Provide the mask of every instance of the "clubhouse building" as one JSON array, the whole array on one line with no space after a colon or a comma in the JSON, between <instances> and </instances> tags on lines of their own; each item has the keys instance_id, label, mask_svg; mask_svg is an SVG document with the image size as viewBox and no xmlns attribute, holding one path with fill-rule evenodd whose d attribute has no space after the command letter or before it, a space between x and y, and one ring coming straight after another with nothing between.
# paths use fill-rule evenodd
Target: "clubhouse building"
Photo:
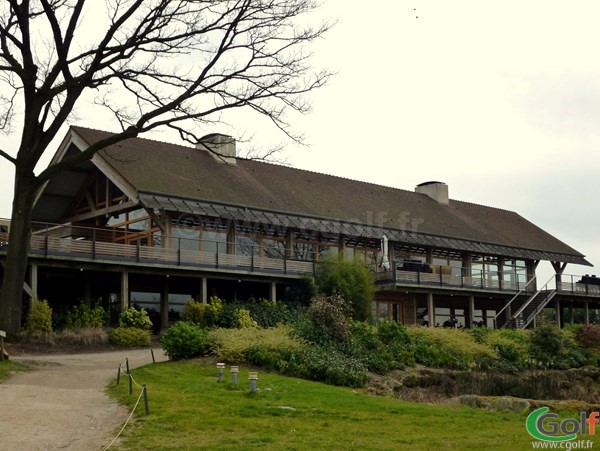
<instances>
[{"instance_id":1,"label":"clubhouse building","mask_svg":"<svg viewBox=\"0 0 600 451\"><path fill-rule=\"evenodd\" d=\"M227 300L285 299L307 274L313 274L325 255L337 255L367 264L374 273L377 290L372 310L375 321L393 320L407 324L443 325L452 322L460 326L531 327L539 313L549 308L557 322L593 322L600 307L600 277L567 275L567 264L592 266L583 255L514 212L450 199L447 184L427 181L408 191L257 161L237 158L235 141L226 135L206 135L195 148L139 138L130 139L111 146L95 155L93 159L56 174L39 193L35 208L25 303L29 298L47 299L55 309L81 302L104 305L113 316L130 304L151 310L162 329L175 319L189 297L205 302L215 295ZM55 162L84 150L91 144L111 135L107 132L71 126L54 157ZM0 221L0 273L10 237L10 220ZM549 261L556 272L549 281L536 278L536 268L541 261Z\"/></svg>"}]
</instances>

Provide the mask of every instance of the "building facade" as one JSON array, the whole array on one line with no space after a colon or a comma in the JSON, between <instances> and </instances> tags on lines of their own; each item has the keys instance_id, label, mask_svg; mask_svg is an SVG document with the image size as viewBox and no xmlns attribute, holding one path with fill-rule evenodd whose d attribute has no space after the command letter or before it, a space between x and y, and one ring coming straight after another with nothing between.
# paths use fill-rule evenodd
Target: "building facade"
<instances>
[{"instance_id":1,"label":"building facade","mask_svg":"<svg viewBox=\"0 0 600 451\"><path fill-rule=\"evenodd\" d=\"M451 199L445 183L428 181L408 191L267 163L237 158L234 139L214 133L203 138L196 148L137 138L115 144L95 155L93 159L56 174L39 193L35 208L28 283L23 287L29 298L47 299L57 308L80 302L103 304L113 316L132 303L155 312L162 329L176 318L186 299L193 298L206 302L210 296L243 300L250 298L282 299L329 254L367 264L374 273L378 289L373 307L373 319L399 321L405 324L528 327L542 309L553 308L557 320L590 322L600 305L600 280L565 275L566 264L591 265L580 253L513 212ZM83 151L91 144L111 135L107 132L72 126L52 160L59 161ZM551 261L556 273L549 282L536 279L536 267L542 261ZM10 221L0 223L0 264L6 253Z\"/></svg>"}]
</instances>

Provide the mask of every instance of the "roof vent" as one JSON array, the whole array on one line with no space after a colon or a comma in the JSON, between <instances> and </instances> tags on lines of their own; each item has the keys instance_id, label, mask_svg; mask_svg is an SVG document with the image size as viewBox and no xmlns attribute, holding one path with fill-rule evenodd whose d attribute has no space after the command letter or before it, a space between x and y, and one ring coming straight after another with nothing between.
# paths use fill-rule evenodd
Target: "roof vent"
<instances>
[{"instance_id":1,"label":"roof vent","mask_svg":"<svg viewBox=\"0 0 600 451\"><path fill-rule=\"evenodd\" d=\"M236 151L236 139L230 136L218 133L212 133L201 138L196 146L196 148L207 150L218 162L235 165L237 156Z\"/></svg>"},{"instance_id":2,"label":"roof vent","mask_svg":"<svg viewBox=\"0 0 600 451\"><path fill-rule=\"evenodd\" d=\"M425 194L435 200L440 204L445 205L449 205L449 196L448 185L442 182L434 181L430 181L419 184L415 187L415 192Z\"/></svg>"}]
</instances>

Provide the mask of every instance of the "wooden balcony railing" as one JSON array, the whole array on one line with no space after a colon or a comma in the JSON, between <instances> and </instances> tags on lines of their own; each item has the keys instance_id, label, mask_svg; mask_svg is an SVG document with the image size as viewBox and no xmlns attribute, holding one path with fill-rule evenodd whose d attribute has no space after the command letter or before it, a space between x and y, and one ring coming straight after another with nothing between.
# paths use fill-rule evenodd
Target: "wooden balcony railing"
<instances>
[{"instance_id":1,"label":"wooden balcony railing","mask_svg":"<svg viewBox=\"0 0 600 451\"><path fill-rule=\"evenodd\" d=\"M40 225L36 224L36 230L32 233L30 255L48 258L70 258L117 263L137 263L151 265L173 265L184 268L208 268L267 273L280 273L292 275L299 275L315 272L315 262L288 258L284 251L280 258L256 255L253 249L246 246L241 247L232 243L218 243L210 241L197 242L197 248L201 249L203 244L207 247L216 248L219 252L209 252L197 250L181 249L181 239L173 238L179 248L170 248L159 245L143 245L148 242L146 237L129 244L110 242L111 233L120 233L122 232L73 226ZM0 252L5 251L10 238L8 230L0 231ZM157 240L168 244L172 239L162 236ZM235 252L237 247L239 254L225 252L229 249Z\"/></svg>"}]
</instances>

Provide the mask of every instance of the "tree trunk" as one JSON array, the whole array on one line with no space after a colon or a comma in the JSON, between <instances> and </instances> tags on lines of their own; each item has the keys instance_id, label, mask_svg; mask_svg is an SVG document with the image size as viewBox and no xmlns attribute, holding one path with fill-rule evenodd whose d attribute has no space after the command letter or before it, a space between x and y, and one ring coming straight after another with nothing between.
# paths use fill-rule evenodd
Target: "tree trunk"
<instances>
[{"instance_id":1,"label":"tree trunk","mask_svg":"<svg viewBox=\"0 0 600 451\"><path fill-rule=\"evenodd\" d=\"M8 250L2 283L0 287L0 329L4 330L11 335L17 334L21 328L23 301L23 289L27 268L31 234L31 221L33 205L35 198L34 175L16 177L15 184L12 215L11 219Z\"/></svg>"}]
</instances>

